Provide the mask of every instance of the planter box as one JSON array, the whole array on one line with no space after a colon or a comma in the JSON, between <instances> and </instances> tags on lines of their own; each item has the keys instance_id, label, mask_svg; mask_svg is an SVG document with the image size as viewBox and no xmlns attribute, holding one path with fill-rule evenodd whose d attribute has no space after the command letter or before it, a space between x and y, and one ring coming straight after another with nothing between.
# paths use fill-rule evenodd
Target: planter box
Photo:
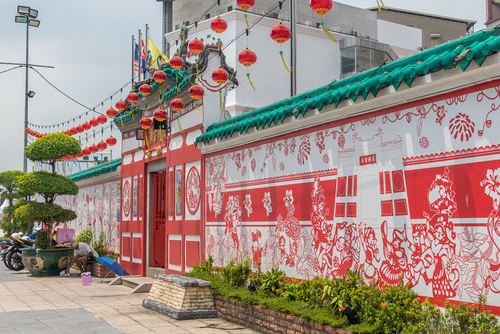
<instances>
[{"instance_id":1,"label":"planter box","mask_svg":"<svg viewBox=\"0 0 500 334\"><path fill-rule=\"evenodd\" d=\"M106 276L110 270L105 266L98 262L90 265L89 266L89 271L91 272L92 276L96 276L97 277L102 278ZM112 278L116 277L114 272L111 271L107 276L108 278Z\"/></svg>"},{"instance_id":2,"label":"planter box","mask_svg":"<svg viewBox=\"0 0 500 334\"><path fill-rule=\"evenodd\" d=\"M299 334L354 334L353 332L343 329L308 321L294 316L277 312L254 305L247 304L240 301L234 301L219 295L215 295L215 305L218 313L218 317L229 321L255 330L261 333L270 334L278 334L282 333Z\"/></svg>"},{"instance_id":3,"label":"planter box","mask_svg":"<svg viewBox=\"0 0 500 334\"><path fill-rule=\"evenodd\" d=\"M97 277L102 278L106 276L110 270L105 266L101 263L97 262L98 263L88 264L87 268L90 273L91 271L91 275ZM108 278L112 278L116 277L115 273L111 272L107 277ZM79 270L78 266L75 264L73 264L72 269Z\"/></svg>"},{"instance_id":4,"label":"planter box","mask_svg":"<svg viewBox=\"0 0 500 334\"><path fill-rule=\"evenodd\" d=\"M53 249L41 249L27 248L20 250L22 251L23 263L32 276L38 277L45 276L58 276L61 271L66 269L73 256L74 251L69 247L57 247Z\"/></svg>"}]
</instances>

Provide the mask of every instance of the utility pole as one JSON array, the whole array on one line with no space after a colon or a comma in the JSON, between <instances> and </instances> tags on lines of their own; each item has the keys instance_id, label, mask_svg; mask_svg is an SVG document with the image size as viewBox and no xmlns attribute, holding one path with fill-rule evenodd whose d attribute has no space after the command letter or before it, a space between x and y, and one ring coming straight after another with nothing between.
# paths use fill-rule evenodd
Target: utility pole
<instances>
[{"instance_id":1,"label":"utility pole","mask_svg":"<svg viewBox=\"0 0 500 334\"><path fill-rule=\"evenodd\" d=\"M291 43L290 44L291 50L290 55L291 53L290 80L290 92L291 98L297 94L297 87L296 74L297 62L296 58L297 46L296 34L297 16L296 12L297 6L297 0L289 0L290 16Z\"/></svg>"}]
</instances>

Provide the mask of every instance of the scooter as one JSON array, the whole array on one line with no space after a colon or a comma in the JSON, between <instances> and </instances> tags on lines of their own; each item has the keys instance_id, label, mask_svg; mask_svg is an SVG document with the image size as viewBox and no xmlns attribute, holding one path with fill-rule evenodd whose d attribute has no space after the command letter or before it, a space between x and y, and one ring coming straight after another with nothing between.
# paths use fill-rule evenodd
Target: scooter
<instances>
[{"instance_id":1,"label":"scooter","mask_svg":"<svg viewBox=\"0 0 500 334\"><path fill-rule=\"evenodd\" d=\"M3 261L6 254L8 250L11 245L11 242L9 241L2 241L0 244L0 261Z\"/></svg>"},{"instance_id":2,"label":"scooter","mask_svg":"<svg viewBox=\"0 0 500 334\"><path fill-rule=\"evenodd\" d=\"M5 255L3 260L6 267L11 270L18 271L22 270L25 268L24 264L22 260L22 255L21 248L32 248L35 243L35 241L29 239L27 236L23 237L21 233L13 233L11 236L11 246L8 251Z\"/></svg>"}]
</instances>

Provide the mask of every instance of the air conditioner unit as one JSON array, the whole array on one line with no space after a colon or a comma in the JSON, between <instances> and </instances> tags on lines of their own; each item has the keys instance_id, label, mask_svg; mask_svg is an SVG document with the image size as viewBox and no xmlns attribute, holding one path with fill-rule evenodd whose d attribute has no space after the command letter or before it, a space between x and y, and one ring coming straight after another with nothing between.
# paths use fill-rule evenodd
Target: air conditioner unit
<instances>
[{"instance_id":1,"label":"air conditioner unit","mask_svg":"<svg viewBox=\"0 0 500 334\"><path fill-rule=\"evenodd\" d=\"M353 29L352 34L353 36L358 37L362 37L362 35L360 31L354 30Z\"/></svg>"},{"instance_id":2,"label":"air conditioner unit","mask_svg":"<svg viewBox=\"0 0 500 334\"><path fill-rule=\"evenodd\" d=\"M430 36L431 39L438 39L440 38L440 34L438 33L431 33Z\"/></svg>"},{"instance_id":3,"label":"air conditioner unit","mask_svg":"<svg viewBox=\"0 0 500 334\"><path fill-rule=\"evenodd\" d=\"M426 47L422 46L421 46L417 48L418 51L422 51L426 50Z\"/></svg>"}]
</instances>

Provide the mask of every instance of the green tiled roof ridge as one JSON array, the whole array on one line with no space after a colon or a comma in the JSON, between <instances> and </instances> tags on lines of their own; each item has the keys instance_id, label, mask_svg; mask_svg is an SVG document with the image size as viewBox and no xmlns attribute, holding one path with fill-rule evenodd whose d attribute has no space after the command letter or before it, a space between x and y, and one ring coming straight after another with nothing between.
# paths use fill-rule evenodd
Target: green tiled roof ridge
<instances>
[{"instance_id":1,"label":"green tiled roof ridge","mask_svg":"<svg viewBox=\"0 0 500 334\"><path fill-rule=\"evenodd\" d=\"M67 176L67 177L76 182L81 180L91 178L100 175L109 173L115 171L117 167L121 165L121 158L117 158L110 161L102 164L103 165L94 166Z\"/></svg>"},{"instance_id":2,"label":"green tiled roof ridge","mask_svg":"<svg viewBox=\"0 0 500 334\"><path fill-rule=\"evenodd\" d=\"M445 69L449 69L458 66L464 71L473 59L480 67L489 54L500 50L499 26L494 28L481 31L395 61L355 75L314 89L254 110L211 125L205 133L196 138L195 145L199 142L207 143L214 138L224 139L231 136L236 131L242 133L247 132L250 127L263 128L284 120L288 116L293 115L297 118L300 114L304 115L307 110L316 107L320 112L325 105L333 103L336 108L341 100L350 98L355 102L360 96L365 100L370 92L376 97L380 89L392 85L397 90L403 82L410 87L416 77Z\"/></svg>"}]
</instances>

